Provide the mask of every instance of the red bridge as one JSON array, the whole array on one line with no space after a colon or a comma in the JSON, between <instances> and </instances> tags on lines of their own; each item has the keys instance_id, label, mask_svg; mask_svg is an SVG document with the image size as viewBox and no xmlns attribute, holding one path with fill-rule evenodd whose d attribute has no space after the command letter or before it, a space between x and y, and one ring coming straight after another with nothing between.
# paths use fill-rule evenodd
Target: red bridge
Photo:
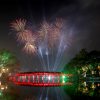
<instances>
[{"instance_id":1,"label":"red bridge","mask_svg":"<svg viewBox=\"0 0 100 100\"><path fill-rule=\"evenodd\" d=\"M9 81L11 81L15 84L17 85L32 86L59 86L68 85L72 85L72 83L70 81L70 77L74 76L71 74L66 74L58 72L25 72L23 73L17 73L13 75L10 75L9 77Z\"/></svg>"}]
</instances>

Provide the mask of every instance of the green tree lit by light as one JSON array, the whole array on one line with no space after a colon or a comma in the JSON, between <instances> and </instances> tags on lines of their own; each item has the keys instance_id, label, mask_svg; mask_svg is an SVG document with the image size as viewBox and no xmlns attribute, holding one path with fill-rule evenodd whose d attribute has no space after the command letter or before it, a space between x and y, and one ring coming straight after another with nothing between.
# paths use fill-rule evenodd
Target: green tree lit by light
<instances>
[{"instance_id":1,"label":"green tree lit by light","mask_svg":"<svg viewBox=\"0 0 100 100\"><path fill-rule=\"evenodd\" d=\"M0 92L0 96L2 96L3 95L1 90Z\"/></svg>"},{"instance_id":2,"label":"green tree lit by light","mask_svg":"<svg viewBox=\"0 0 100 100\"><path fill-rule=\"evenodd\" d=\"M70 94L81 95L96 96L100 96L99 93L100 95L100 87L99 85L100 81L99 83L100 77L100 67L99 69L100 63L100 51L94 51L96 50L89 52L88 52L84 49L82 49L74 58L70 60L68 64L67 63L63 71L64 72L73 74L73 78L71 79L73 83L72 87L67 87L66 85L65 89L66 93L69 93L70 91Z\"/></svg>"},{"instance_id":3,"label":"green tree lit by light","mask_svg":"<svg viewBox=\"0 0 100 100\"><path fill-rule=\"evenodd\" d=\"M13 64L17 63L17 60L15 56L9 51L5 50L1 50L0 53L0 67L6 67L10 65L14 65Z\"/></svg>"}]
</instances>

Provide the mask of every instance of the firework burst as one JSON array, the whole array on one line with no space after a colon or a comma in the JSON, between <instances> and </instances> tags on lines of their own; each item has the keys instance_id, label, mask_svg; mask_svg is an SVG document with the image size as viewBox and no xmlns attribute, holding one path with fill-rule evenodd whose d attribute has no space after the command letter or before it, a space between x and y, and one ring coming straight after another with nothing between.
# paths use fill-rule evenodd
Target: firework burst
<instances>
[{"instance_id":1,"label":"firework burst","mask_svg":"<svg viewBox=\"0 0 100 100\"><path fill-rule=\"evenodd\" d=\"M60 62L62 56L66 48L70 45L71 41L71 38L69 34L65 34L66 30L64 32L64 24L62 19L57 19L52 23L45 21L44 20L42 24L40 24L39 30L34 32L27 27L27 21L24 19L18 19L11 23L12 30L13 29L16 33L17 41L21 43L23 46L22 50L27 53L30 54L37 54L41 61L42 63L43 61L43 66L48 66L48 70L50 71L49 65L50 67L50 61L49 61L52 54L53 59L54 58L53 54L53 50L55 53L55 49L53 48L57 48L57 51L54 62L53 61L52 66L54 63L54 66L58 66L58 65ZM44 53L46 56L47 57L43 57ZM55 70L56 70L56 68L52 68ZM45 67L44 69L46 69Z\"/></svg>"},{"instance_id":2,"label":"firework burst","mask_svg":"<svg viewBox=\"0 0 100 100\"><path fill-rule=\"evenodd\" d=\"M24 30L23 32L19 32L17 35L17 40L22 42L23 43L28 42L32 41L30 42L34 41L35 37L34 38L33 33L29 30Z\"/></svg>"},{"instance_id":3,"label":"firework burst","mask_svg":"<svg viewBox=\"0 0 100 100\"><path fill-rule=\"evenodd\" d=\"M59 39L60 35L62 35L62 32L61 31L63 27L63 23L62 19L56 19L56 22L54 23L52 31L54 32L52 32L53 36L54 41L55 40Z\"/></svg>"},{"instance_id":4,"label":"firework burst","mask_svg":"<svg viewBox=\"0 0 100 100\"><path fill-rule=\"evenodd\" d=\"M18 32L21 32L25 30L26 22L26 20L24 19L20 19L16 20L11 23L11 27Z\"/></svg>"},{"instance_id":5,"label":"firework burst","mask_svg":"<svg viewBox=\"0 0 100 100\"><path fill-rule=\"evenodd\" d=\"M36 52L36 48L35 44L32 44L27 42L23 48L23 52L24 51L29 54L34 54Z\"/></svg>"},{"instance_id":6,"label":"firework burst","mask_svg":"<svg viewBox=\"0 0 100 100\"><path fill-rule=\"evenodd\" d=\"M45 21L41 24L40 30L38 31L39 33L39 38L42 42L43 41L47 38L49 37L47 37L50 31L50 29L51 29L49 24Z\"/></svg>"},{"instance_id":7,"label":"firework burst","mask_svg":"<svg viewBox=\"0 0 100 100\"><path fill-rule=\"evenodd\" d=\"M33 35L32 31L28 29L27 30L26 24L26 20L22 19L17 19L19 20L16 20L13 22L11 24L12 29L16 31L17 33L16 32L17 40L18 41L25 45L23 48L23 52L24 51L28 53L34 53L36 51L35 40L35 38L36 40L35 35Z\"/></svg>"},{"instance_id":8,"label":"firework burst","mask_svg":"<svg viewBox=\"0 0 100 100\"><path fill-rule=\"evenodd\" d=\"M17 33L16 32L17 40L23 43L28 42L29 42L32 41L30 42L34 41L33 38L34 40L32 31L28 30L26 27L26 20L22 19L18 19L20 20L16 20L13 22L11 24L12 29L16 31Z\"/></svg>"},{"instance_id":9,"label":"firework burst","mask_svg":"<svg viewBox=\"0 0 100 100\"><path fill-rule=\"evenodd\" d=\"M49 43L48 41L50 47L52 47L56 45L57 43L57 41L58 43L61 35L62 35L61 32L62 34L61 30L63 26L63 22L62 19L56 19L56 21L52 26L51 24L51 29L49 33L49 38L48 39Z\"/></svg>"}]
</instances>

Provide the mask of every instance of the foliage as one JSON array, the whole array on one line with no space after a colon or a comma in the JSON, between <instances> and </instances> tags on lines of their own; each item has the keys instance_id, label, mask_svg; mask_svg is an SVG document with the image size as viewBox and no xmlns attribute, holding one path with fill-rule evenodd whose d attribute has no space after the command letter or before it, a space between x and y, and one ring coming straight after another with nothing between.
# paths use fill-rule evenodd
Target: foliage
<instances>
[{"instance_id":1,"label":"foliage","mask_svg":"<svg viewBox=\"0 0 100 100\"><path fill-rule=\"evenodd\" d=\"M70 71L70 73L74 75L77 78L75 83L73 84L76 84L77 82L77 85L75 87L78 89L76 93L81 95L84 94L91 96L99 96L99 92L100 92L98 89L98 88L93 80L93 82L90 80L92 79L96 81L96 79L100 77L98 66L100 66L100 51L94 51L88 52L84 49L83 49L71 60L70 61L67 65L66 63L66 65L63 71L63 72ZM90 84L86 82L86 78L87 79L90 81L92 82ZM87 85L85 86L85 81ZM67 93L67 89L66 87L66 91ZM84 85L82 85L83 83ZM88 88L87 86L88 84ZM75 77L74 78L75 80ZM76 87L77 86L79 87ZM95 86L97 87L94 87Z\"/></svg>"},{"instance_id":2,"label":"foliage","mask_svg":"<svg viewBox=\"0 0 100 100\"><path fill-rule=\"evenodd\" d=\"M8 67L9 66L10 67L12 65L16 65L18 62L17 57L16 59L15 55L13 55L10 51L3 49L4 50L0 50L0 67Z\"/></svg>"},{"instance_id":3,"label":"foliage","mask_svg":"<svg viewBox=\"0 0 100 100\"><path fill-rule=\"evenodd\" d=\"M79 67L83 66L90 65L92 66L95 66L99 64L100 62L100 57L99 59L100 55L100 52L98 51L94 51L88 52L84 49L83 49L71 60L70 61L67 65L66 63L65 69L65 71L68 66L73 67L81 68Z\"/></svg>"}]
</instances>

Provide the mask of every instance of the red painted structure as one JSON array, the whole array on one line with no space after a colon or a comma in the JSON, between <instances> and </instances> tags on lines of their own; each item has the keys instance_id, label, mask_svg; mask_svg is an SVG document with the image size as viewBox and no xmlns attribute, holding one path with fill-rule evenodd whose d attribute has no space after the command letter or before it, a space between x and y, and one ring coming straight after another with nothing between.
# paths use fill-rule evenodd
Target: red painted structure
<instances>
[{"instance_id":1,"label":"red painted structure","mask_svg":"<svg viewBox=\"0 0 100 100\"><path fill-rule=\"evenodd\" d=\"M71 75L73 74L65 74L58 72L25 72L23 73L17 73L13 75L9 76L9 81L11 81L15 84L17 85L30 86L61 86L66 85L70 85L73 83L66 81L68 82L62 82L62 76L69 77L73 76Z\"/></svg>"}]
</instances>

